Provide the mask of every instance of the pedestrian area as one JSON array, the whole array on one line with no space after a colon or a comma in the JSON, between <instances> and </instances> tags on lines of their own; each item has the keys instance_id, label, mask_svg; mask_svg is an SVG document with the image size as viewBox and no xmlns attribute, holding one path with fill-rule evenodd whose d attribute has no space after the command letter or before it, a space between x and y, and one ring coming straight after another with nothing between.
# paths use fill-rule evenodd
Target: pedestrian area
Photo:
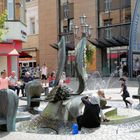
<instances>
[{"instance_id":1,"label":"pedestrian area","mask_svg":"<svg viewBox=\"0 0 140 140\"><path fill-rule=\"evenodd\" d=\"M35 140L129 140L127 139L134 140L140 140L140 110L136 110L135 108L139 102L137 101L139 100L129 99L132 100L133 104L132 108L125 108L125 106L124 101L123 103L120 93L119 95L119 90L121 90L117 87L114 87L114 88L106 90L105 89L106 96L108 96L112 97L110 101L108 101L108 105L110 105L115 108L117 108L118 112L120 112L125 115L129 115L129 117L127 119L123 118L121 122L118 123L117 121L107 123L103 123L100 128L94 129L85 129L83 128L80 133L76 135L72 135L71 133L63 135L45 134L26 133L24 132L15 132L7 133L1 132L0 135L0 140L2 139L3 140ZM128 85L128 89L131 95L131 96L137 94L138 89L137 84L137 83L130 82ZM19 106L26 105L26 102L20 100L20 102ZM46 102L42 102L40 107L43 108L46 106ZM85 91L88 92L90 91Z\"/></svg>"}]
</instances>

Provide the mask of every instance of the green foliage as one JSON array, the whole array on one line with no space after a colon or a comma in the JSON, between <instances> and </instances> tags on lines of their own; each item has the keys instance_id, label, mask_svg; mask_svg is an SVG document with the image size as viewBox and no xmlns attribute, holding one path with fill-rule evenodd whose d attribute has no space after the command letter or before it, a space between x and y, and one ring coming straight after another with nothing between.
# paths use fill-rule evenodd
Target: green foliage
<instances>
[{"instance_id":1,"label":"green foliage","mask_svg":"<svg viewBox=\"0 0 140 140\"><path fill-rule=\"evenodd\" d=\"M60 87L59 87L54 98L53 102L57 102L62 100L66 100L70 95L70 91L71 92L67 86L62 86Z\"/></svg>"},{"instance_id":2,"label":"green foliage","mask_svg":"<svg viewBox=\"0 0 140 140\"><path fill-rule=\"evenodd\" d=\"M92 45L87 45L86 49L87 47L86 52L86 59L87 63L93 64L92 63L93 59L94 49Z\"/></svg>"},{"instance_id":3,"label":"green foliage","mask_svg":"<svg viewBox=\"0 0 140 140\"><path fill-rule=\"evenodd\" d=\"M6 11L0 15L0 40L2 40L2 37L5 33L4 24L7 19L7 11Z\"/></svg>"}]
</instances>

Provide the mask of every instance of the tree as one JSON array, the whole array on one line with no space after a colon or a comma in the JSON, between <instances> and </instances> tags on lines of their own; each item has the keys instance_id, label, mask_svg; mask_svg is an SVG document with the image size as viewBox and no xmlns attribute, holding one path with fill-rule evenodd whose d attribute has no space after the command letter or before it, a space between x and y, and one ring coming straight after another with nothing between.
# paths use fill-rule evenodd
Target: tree
<instances>
[{"instance_id":1,"label":"tree","mask_svg":"<svg viewBox=\"0 0 140 140\"><path fill-rule=\"evenodd\" d=\"M4 25L6 20L7 20L7 11L6 11L0 15L0 40L1 42L2 38L5 33Z\"/></svg>"}]
</instances>

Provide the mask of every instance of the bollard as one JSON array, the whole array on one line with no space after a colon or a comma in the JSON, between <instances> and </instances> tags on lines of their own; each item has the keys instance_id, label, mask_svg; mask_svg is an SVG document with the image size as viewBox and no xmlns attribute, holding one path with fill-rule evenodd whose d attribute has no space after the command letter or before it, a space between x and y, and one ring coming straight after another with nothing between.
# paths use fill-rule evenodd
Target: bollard
<instances>
[{"instance_id":1,"label":"bollard","mask_svg":"<svg viewBox=\"0 0 140 140\"><path fill-rule=\"evenodd\" d=\"M72 126L72 133L73 135L78 134L78 126L75 122Z\"/></svg>"}]
</instances>

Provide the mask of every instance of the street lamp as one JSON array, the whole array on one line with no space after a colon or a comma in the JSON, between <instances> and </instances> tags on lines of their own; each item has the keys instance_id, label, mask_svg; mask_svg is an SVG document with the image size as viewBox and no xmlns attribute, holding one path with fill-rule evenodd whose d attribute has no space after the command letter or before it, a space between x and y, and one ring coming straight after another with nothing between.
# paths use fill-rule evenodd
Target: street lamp
<instances>
[{"instance_id":1,"label":"street lamp","mask_svg":"<svg viewBox=\"0 0 140 140\"><path fill-rule=\"evenodd\" d=\"M78 18L80 18L80 22L82 26L83 25L86 23L87 16L86 18L85 14L84 14Z\"/></svg>"},{"instance_id":2,"label":"street lamp","mask_svg":"<svg viewBox=\"0 0 140 140\"><path fill-rule=\"evenodd\" d=\"M82 74L83 76L85 81L87 78L87 70L86 72L87 66L86 56L87 57L86 55L87 47L86 41L87 43L87 38L90 37L91 37L91 32L92 28L91 25L87 24L87 18L84 13L81 17L80 15L80 28L76 25L74 26L73 27L75 37L78 37L78 39L81 38L80 42L77 44L76 55L77 53L77 49L80 49L79 53L80 52L82 52L77 55L80 56L76 58L78 58L76 63L80 63L82 65L84 65L78 69L82 69L81 72L82 70ZM77 36L78 34L79 28L80 30L81 28L82 38ZM79 57L81 58L82 62L78 62L80 61L79 58Z\"/></svg>"},{"instance_id":3,"label":"street lamp","mask_svg":"<svg viewBox=\"0 0 140 140\"><path fill-rule=\"evenodd\" d=\"M91 30L93 29L90 24L89 26L86 21L87 18L84 13L83 15L78 18L80 18L80 22L82 34L82 37L90 37L91 35ZM79 29L79 28L76 24L74 27L74 32L75 36L77 36Z\"/></svg>"}]
</instances>

